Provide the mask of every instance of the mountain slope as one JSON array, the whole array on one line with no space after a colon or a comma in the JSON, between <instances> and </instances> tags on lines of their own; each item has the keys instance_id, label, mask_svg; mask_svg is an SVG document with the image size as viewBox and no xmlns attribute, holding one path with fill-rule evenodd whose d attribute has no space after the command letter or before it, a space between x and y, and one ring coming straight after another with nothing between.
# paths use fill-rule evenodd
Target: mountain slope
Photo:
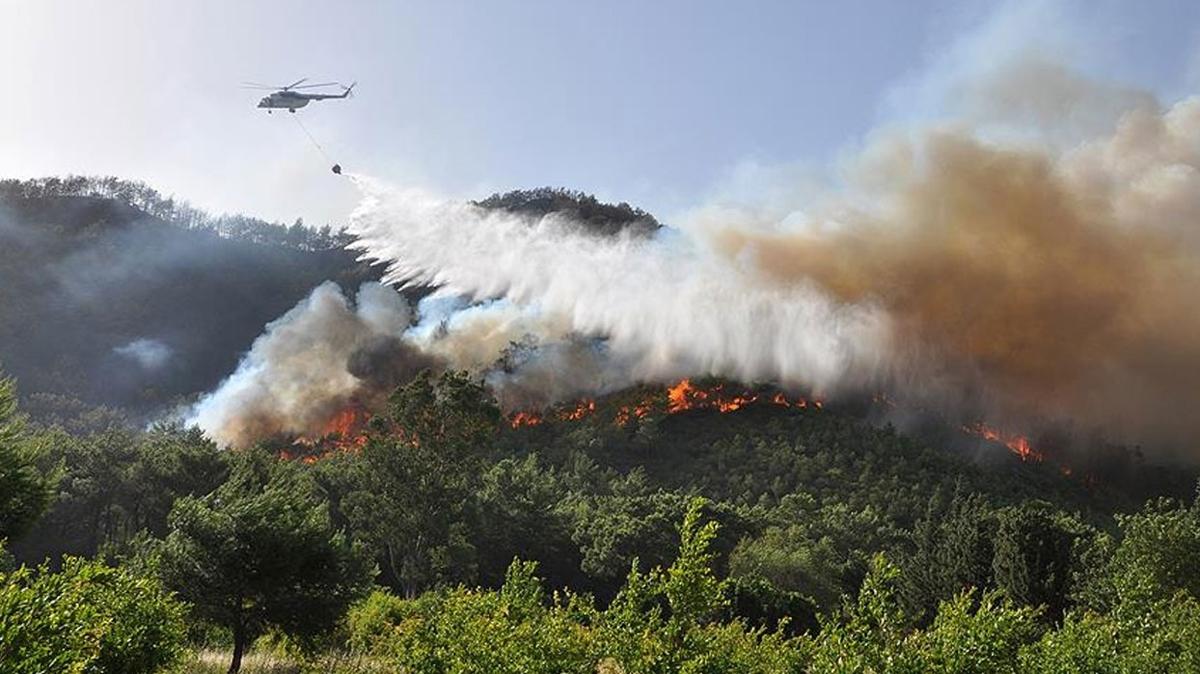
<instances>
[{"instance_id":1,"label":"mountain slope","mask_svg":"<svg viewBox=\"0 0 1200 674\"><path fill-rule=\"evenodd\" d=\"M24 394L53 393L145 413L181 397L211 388L230 371L266 323L281 315L319 283L331 279L351 287L377 275L341 248L307 249L281 242L257 242L246 234L227 236L207 227L187 227L147 213L118 198L67 195L27 196L9 192L0 192L0 362L8 373L18 378Z\"/></svg>"}]
</instances>

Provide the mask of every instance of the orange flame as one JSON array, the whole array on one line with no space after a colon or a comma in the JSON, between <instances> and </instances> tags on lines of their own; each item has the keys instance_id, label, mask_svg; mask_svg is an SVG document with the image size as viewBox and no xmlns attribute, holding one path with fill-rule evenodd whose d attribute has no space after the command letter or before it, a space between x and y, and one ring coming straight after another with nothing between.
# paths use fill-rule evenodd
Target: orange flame
<instances>
[{"instance_id":1,"label":"orange flame","mask_svg":"<svg viewBox=\"0 0 1200 674\"><path fill-rule=\"evenodd\" d=\"M1040 462L1044 460L1044 456L1033 448L1027 437L1017 434L1010 434L982 422L978 422L973 424L965 425L961 427L964 432L977 436L989 441L1002 444L1007 447L1023 461Z\"/></svg>"},{"instance_id":2,"label":"orange flame","mask_svg":"<svg viewBox=\"0 0 1200 674\"><path fill-rule=\"evenodd\" d=\"M316 436L299 436L293 444L295 451L281 450L277 453L282 460L298 460L310 464L338 452L357 451L367 443L366 426L371 414L358 403L351 403L334 414L321 428Z\"/></svg>"},{"instance_id":3,"label":"orange flame","mask_svg":"<svg viewBox=\"0 0 1200 674\"><path fill-rule=\"evenodd\" d=\"M646 400L634 405L621 407L618 411L614 420L614 423L619 426L625 426L635 419L642 419L649 415L654 409L654 400Z\"/></svg>"},{"instance_id":4,"label":"orange flame","mask_svg":"<svg viewBox=\"0 0 1200 674\"><path fill-rule=\"evenodd\" d=\"M351 441L358 444L360 440L365 442L363 431L370 415L363 409L356 405L351 405L337 412L322 428L320 437L331 437L343 441Z\"/></svg>"},{"instance_id":5,"label":"orange flame","mask_svg":"<svg viewBox=\"0 0 1200 674\"><path fill-rule=\"evenodd\" d=\"M578 421L595 412L596 404L594 400L585 398L567 407L561 407L544 415L537 411L518 411L512 414L508 418L509 425L514 429L540 425L548 419L555 419L563 421Z\"/></svg>"},{"instance_id":6,"label":"orange flame","mask_svg":"<svg viewBox=\"0 0 1200 674\"><path fill-rule=\"evenodd\" d=\"M756 401L758 397L755 393L731 394L724 391L724 386L719 384L707 389L698 389L689 379L685 379L668 388L668 413L675 413L690 409L704 408L709 409L715 409L720 412L732 412Z\"/></svg>"},{"instance_id":7,"label":"orange flame","mask_svg":"<svg viewBox=\"0 0 1200 674\"><path fill-rule=\"evenodd\" d=\"M649 391L641 399L617 408L612 421L619 426L626 426L635 420L642 419L656 413L674 414L689 410L712 410L721 413L733 412L757 403L768 404L797 409L823 408L823 401L800 398L791 399L781 391L769 396L750 390L730 390L722 382L706 388L699 387L690 379L683 379L665 388L666 398L664 409L661 389ZM507 416L508 424L515 429L526 428L540 425L548 421L578 421L597 412L597 402L593 399L585 398L573 403L543 412L532 410L517 411Z\"/></svg>"},{"instance_id":8,"label":"orange flame","mask_svg":"<svg viewBox=\"0 0 1200 674\"><path fill-rule=\"evenodd\" d=\"M512 428L530 427L539 425L544 422L542 416L534 412L530 412L518 411L509 418L509 422Z\"/></svg>"},{"instance_id":9,"label":"orange flame","mask_svg":"<svg viewBox=\"0 0 1200 674\"><path fill-rule=\"evenodd\" d=\"M727 391L724 384L718 384L706 389L697 388L689 379L685 379L668 388L668 413L675 413L691 409L713 409L722 413L733 412L760 401L759 394L751 391L733 392ZM769 399L770 404L786 407L807 408L810 402L804 398L790 399L782 392L778 392ZM813 401L814 406L819 408L823 405L821 401Z\"/></svg>"},{"instance_id":10,"label":"orange flame","mask_svg":"<svg viewBox=\"0 0 1200 674\"><path fill-rule=\"evenodd\" d=\"M581 419L595 412L596 406L595 401L591 399L584 399L575 405L575 407L560 412L559 417L561 420L574 421Z\"/></svg>"}]
</instances>

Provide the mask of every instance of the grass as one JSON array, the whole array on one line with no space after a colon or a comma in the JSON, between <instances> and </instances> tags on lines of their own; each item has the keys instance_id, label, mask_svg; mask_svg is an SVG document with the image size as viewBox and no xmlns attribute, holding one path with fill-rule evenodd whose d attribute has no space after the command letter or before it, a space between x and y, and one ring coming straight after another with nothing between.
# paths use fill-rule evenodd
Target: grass
<instances>
[{"instance_id":1,"label":"grass","mask_svg":"<svg viewBox=\"0 0 1200 674\"><path fill-rule=\"evenodd\" d=\"M244 656L240 672L247 674L391 674L394 670L384 666L376 660L365 656L338 652L330 652L307 659L299 659L269 651L251 651ZM203 648L188 655L172 674L225 674L229 665L231 652Z\"/></svg>"}]
</instances>

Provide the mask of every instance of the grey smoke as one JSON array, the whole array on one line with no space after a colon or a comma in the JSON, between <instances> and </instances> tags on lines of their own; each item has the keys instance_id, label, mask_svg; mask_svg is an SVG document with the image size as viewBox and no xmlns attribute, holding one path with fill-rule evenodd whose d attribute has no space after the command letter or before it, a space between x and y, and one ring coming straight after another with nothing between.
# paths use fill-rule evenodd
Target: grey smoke
<instances>
[{"instance_id":1,"label":"grey smoke","mask_svg":"<svg viewBox=\"0 0 1200 674\"><path fill-rule=\"evenodd\" d=\"M336 411L353 402L369 406L377 406L394 385L417 370L435 362L399 340L411 321L411 313L404 298L390 288L373 283L363 284L351 302L335 283L324 283L285 315L269 324L230 377L193 407L187 420L201 427L213 438L224 445L243 446L274 435L315 435Z\"/></svg>"}]
</instances>

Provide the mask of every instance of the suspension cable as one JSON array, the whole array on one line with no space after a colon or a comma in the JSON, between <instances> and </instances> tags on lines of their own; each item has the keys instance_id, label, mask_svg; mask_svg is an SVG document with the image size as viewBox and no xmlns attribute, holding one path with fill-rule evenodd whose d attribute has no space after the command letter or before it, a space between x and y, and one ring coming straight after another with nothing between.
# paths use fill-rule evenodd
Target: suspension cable
<instances>
[{"instance_id":1,"label":"suspension cable","mask_svg":"<svg viewBox=\"0 0 1200 674\"><path fill-rule=\"evenodd\" d=\"M294 115L290 115L308 138L312 144L323 157L326 160L331 162L333 161L303 123L298 116L293 114Z\"/></svg>"}]
</instances>

